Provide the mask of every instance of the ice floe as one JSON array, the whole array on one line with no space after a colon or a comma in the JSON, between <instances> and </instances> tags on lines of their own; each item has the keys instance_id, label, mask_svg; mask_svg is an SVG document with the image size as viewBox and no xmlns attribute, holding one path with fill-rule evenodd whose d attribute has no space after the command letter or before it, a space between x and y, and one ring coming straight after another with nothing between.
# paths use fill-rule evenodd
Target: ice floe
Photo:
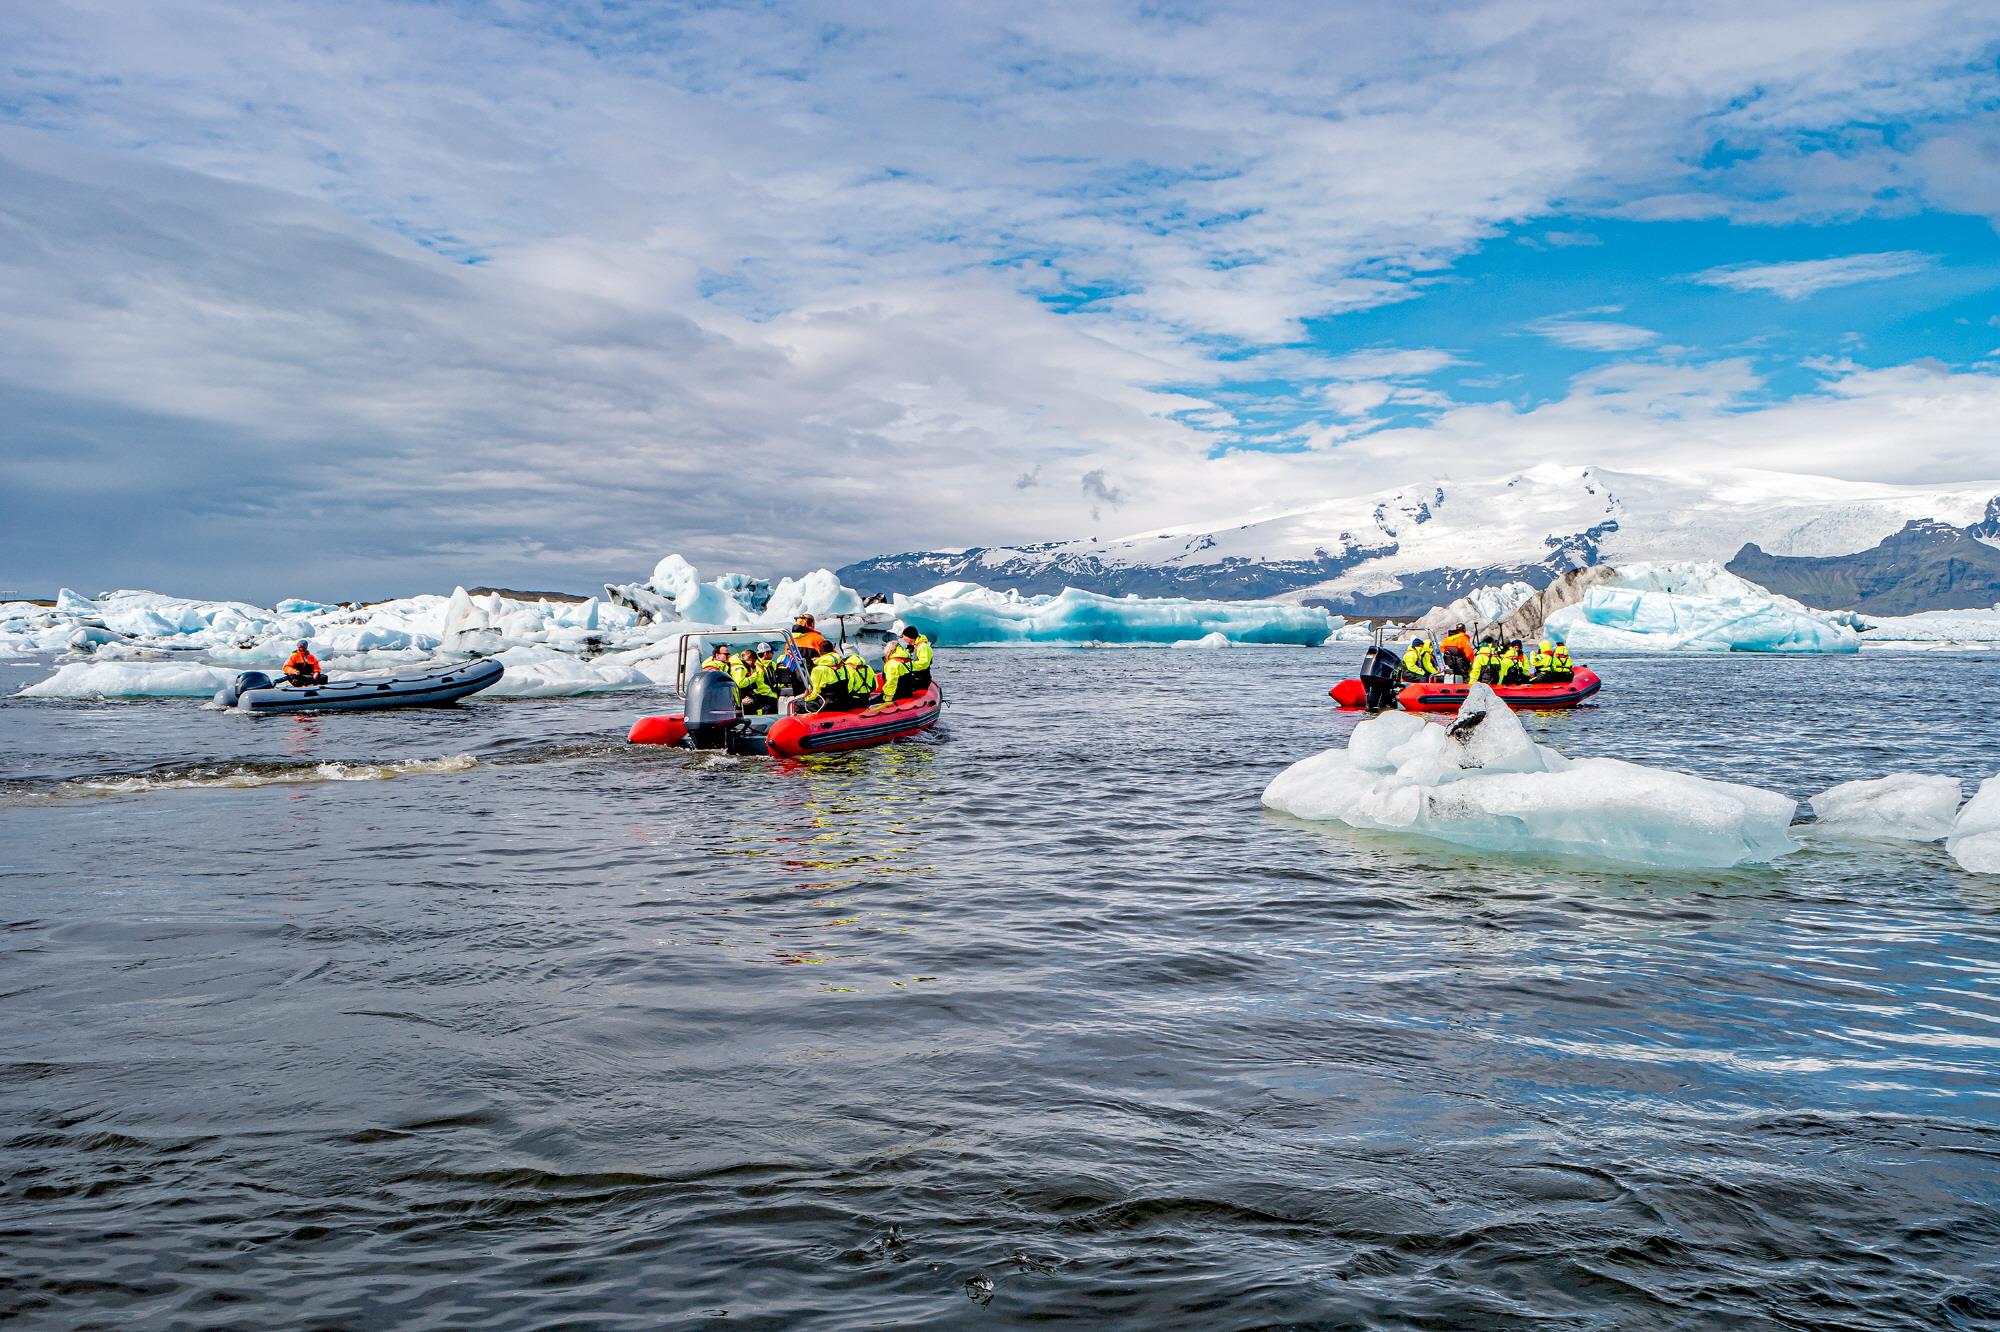
<instances>
[{"instance_id":1,"label":"ice floe","mask_svg":"<svg viewBox=\"0 0 2000 1332\"><path fill-rule=\"evenodd\" d=\"M2000 776L1984 779L1973 797L1958 813L1946 841L1946 849L1962 869L1972 873L2000 875Z\"/></svg>"},{"instance_id":2,"label":"ice floe","mask_svg":"<svg viewBox=\"0 0 2000 1332\"><path fill-rule=\"evenodd\" d=\"M1815 814L1815 835L1880 840L1936 841L1948 836L1963 796L1960 782L1954 777L1904 772L1873 779L1845 782L1811 797L1809 803Z\"/></svg>"},{"instance_id":3,"label":"ice floe","mask_svg":"<svg viewBox=\"0 0 2000 1332\"><path fill-rule=\"evenodd\" d=\"M1621 565L1614 577L1586 591L1581 601L1550 613L1545 632L1569 645L1572 652L1655 651L1842 653L1858 651L1861 639L1852 626L1732 574L1713 562Z\"/></svg>"},{"instance_id":4,"label":"ice floe","mask_svg":"<svg viewBox=\"0 0 2000 1332\"><path fill-rule=\"evenodd\" d=\"M1357 725L1345 749L1332 749L1294 764L1269 783L1262 802L1278 812L1365 829L1415 834L1485 850L1586 857L1648 866L1717 868L1768 861L1797 848L1789 830L1797 805L1788 795L1609 758L1572 759L1534 742L1511 711L1485 685L1475 686L1449 728L1406 713L1387 713Z\"/></svg>"}]
</instances>

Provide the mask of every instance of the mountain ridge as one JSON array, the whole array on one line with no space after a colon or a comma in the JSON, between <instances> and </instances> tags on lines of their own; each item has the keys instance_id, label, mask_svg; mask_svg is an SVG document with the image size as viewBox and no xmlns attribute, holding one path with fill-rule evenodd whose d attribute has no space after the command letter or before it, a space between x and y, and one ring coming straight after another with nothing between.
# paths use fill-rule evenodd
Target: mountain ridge
<instances>
[{"instance_id":1,"label":"mountain ridge","mask_svg":"<svg viewBox=\"0 0 2000 1332\"><path fill-rule=\"evenodd\" d=\"M1069 586L1107 594L1295 601L1351 615L1406 616L1440 605L1476 587L1518 579L1542 587L1568 570L1604 563L1698 559L1728 562L1753 544L1767 557L1822 559L1857 555L1918 520L1934 521L1982 542L2000 534L2000 481L1941 486L1890 485L1742 468L1678 474L1634 472L1552 463L1489 479L1464 481L1441 478L1366 495L1336 497L1220 525L1189 524L1107 541L1092 539L884 555L839 569L841 580L869 592L916 592L942 582L966 580L1034 595Z\"/></svg>"}]
</instances>

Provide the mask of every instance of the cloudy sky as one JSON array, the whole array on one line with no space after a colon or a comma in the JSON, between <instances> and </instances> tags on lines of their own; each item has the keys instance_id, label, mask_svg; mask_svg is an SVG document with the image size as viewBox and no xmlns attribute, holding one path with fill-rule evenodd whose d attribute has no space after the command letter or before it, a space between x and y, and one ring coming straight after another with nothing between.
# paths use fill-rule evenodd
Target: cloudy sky
<instances>
[{"instance_id":1,"label":"cloudy sky","mask_svg":"<svg viewBox=\"0 0 2000 1332\"><path fill-rule=\"evenodd\" d=\"M2000 17L1991 0L1200 4L665 4L59 0L0 6L0 588L148 586L199 594L373 596L483 581L585 590L679 549L703 567L783 572L893 550L1123 533L1443 475L1485 475L1544 459L1659 470L1724 462L1886 481L1984 480L2000 473Z\"/></svg>"}]
</instances>

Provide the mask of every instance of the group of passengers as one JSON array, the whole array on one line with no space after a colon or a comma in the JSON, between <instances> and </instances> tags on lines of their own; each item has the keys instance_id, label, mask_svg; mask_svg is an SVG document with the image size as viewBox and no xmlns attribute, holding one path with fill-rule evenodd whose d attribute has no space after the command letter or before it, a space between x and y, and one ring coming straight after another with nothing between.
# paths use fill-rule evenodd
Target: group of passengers
<instances>
[{"instance_id":1,"label":"group of passengers","mask_svg":"<svg viewBox=\"0 0 2000 1332\"><path fill-rule=\"evenodd\" d=\"M877 673L854 645L842 651L817 630L814 615L799 614L789 635L791 645L782 660L769 642L732 654L730 647L718 645L701 667L727 675L735 687L742 712L748 715L776 714L782 687L789 685L800 698L799 711L850 711L910 699L929 689L934 652L930 640L914 626L906 626L885 650L883 670Z\"/></svg>"},{"instance_id":2,"label":"group of passengers","mask_svg":"<svg viewBox=\"0 0 2000 1332\"><path fill-rule=\"evenodd\" d=\"M1435 650L1424 637L1413 638L1401 661L1403 678L1409 682L1427 683L1448 680L1453 683L1482 682L1491 685L1567 684L1574 679L1574 666L1565 644L1544 638L1531 653L1522 639L1508 640L1491 634L1483 636L1476 646L1462 623L1439 642Z\"/></svg>"}]
</instances>

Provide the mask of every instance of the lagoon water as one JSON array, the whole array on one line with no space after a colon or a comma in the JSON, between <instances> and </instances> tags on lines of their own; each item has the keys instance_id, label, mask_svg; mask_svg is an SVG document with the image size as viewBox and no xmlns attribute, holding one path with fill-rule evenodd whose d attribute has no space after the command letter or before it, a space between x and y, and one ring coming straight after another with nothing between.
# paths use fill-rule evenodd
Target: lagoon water
<instances>
[{"instance_id":1,"label":"lagoon water","mask_svg":"<svg viewBox=\"0 0 2000 1332\"><path fill-rule=\"evenodd\" d=\"M1958 872L1937 845L1811 848L1754 871L1655 874L1489 855L1300 823L1259 809L1270 776L1351 730L1323 695L1345 654L1280 650L946 652L947 725L929 741L790 765L626 748L623 727L657 697L479 702L440 712L248 719L186 703L0 702L0 1315L30 1326L520 1328L978 1326L1609 1328L1970 1328L2000 1325L2000 884ZM1542 742L1808 794L1899 768L1977 778L2000 772L2000 654L1922 657L1650 659L1606 663L1602 706L1528 722ZM40 675L46 663L0 663L0 692Z\"/></svg>"}]
</instances>

